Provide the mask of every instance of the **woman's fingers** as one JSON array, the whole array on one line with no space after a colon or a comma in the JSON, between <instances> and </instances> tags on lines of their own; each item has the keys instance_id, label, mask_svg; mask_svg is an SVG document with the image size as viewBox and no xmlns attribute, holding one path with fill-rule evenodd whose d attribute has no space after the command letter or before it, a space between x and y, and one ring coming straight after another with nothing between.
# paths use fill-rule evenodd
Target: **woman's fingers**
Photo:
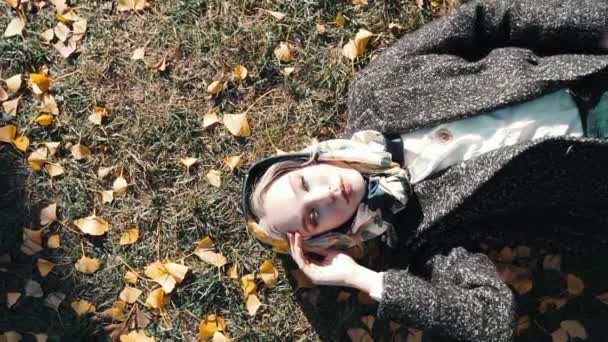
<instances>
[{"instance_id":1,"label":"woman's fingers","mask_svg":"<svg viewBox=\"0 0 608 342\"><path fill-rule=\"evenodd\" d=\"M307 263L303 254L301 247L301 243L298 243L298 239L295 234L291 233L289 233L289 237L291 253L292 257L294 260L298 265L300 269L303 269L306 265Z\"/></svg>"}]
</instances>

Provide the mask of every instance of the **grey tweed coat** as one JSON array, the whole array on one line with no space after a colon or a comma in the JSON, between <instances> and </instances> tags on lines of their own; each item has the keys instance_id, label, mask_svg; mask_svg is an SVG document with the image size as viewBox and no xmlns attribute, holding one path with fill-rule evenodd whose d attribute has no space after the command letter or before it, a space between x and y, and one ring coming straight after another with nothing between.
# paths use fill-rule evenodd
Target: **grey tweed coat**
<instances>
[{"instance_id":1,"label":"grey tweed coat","mask_svg":"<svg viewBox=\"0 0 608 342\"><path fill-rule=\"evenodd\" d=\"M414 186L414 197L398 232L408 252L421 256L426 276L418 276L411 271L386 271L384 278L384 290L378 313L382 317L403 320L454 340L475 341L507 341L513 339L513 297L508 287L498 279L492 263L483 255L470 253L461 248L455 248L446 256L438 254L436 246L456 247L471 234L503 232L510 229L519 229L551 239L566 233L601 241L608 235L608 143L599 139L563 137L531 142L497 150L452 167ZM357 75L350 87L348 128L350 132L371 128L386 133L403 133L467 117L534 98L558 89L569 88L574 95L583 117L608 87L608 0L489 0L469 2L453 15L437 20L402 38Z\"/></svg>"}]
</instances>

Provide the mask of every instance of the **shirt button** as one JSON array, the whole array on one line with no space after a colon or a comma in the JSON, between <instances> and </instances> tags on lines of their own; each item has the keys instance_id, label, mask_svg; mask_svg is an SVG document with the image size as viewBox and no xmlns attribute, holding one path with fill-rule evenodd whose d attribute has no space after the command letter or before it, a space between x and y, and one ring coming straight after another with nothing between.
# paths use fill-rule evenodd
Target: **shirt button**
<instances>
[{"instance_id":1,"label":"shirt button","mask_svg":"<svg viewBox=\"0 0 608 342\"><path fill-rule=\"evenodd\" d=\"M453 135L452 134L448 129L442 128L435 132L433 136L433 141L434 141L441 144L445 144L452 140L453 139Z\"/></svg>"}]
</instances>

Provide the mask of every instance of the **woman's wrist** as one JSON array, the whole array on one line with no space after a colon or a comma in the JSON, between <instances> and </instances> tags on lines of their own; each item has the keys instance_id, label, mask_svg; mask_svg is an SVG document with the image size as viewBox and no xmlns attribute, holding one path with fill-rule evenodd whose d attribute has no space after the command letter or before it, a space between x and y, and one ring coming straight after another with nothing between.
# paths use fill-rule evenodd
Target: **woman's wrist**
<instances>
[{"instance_id":1,"label":"woman's wrist","mask_svg":"<svg viewBox=\"0 0 608 342\"><path fill-rule=\"evenodd\" d=\"M369 294L373 289L377 289L382 287L382 273L374 271L363 266L357 265L354 270L352 277L347 278L347 286L360 290Z\"/></svg>"}]
</instances>

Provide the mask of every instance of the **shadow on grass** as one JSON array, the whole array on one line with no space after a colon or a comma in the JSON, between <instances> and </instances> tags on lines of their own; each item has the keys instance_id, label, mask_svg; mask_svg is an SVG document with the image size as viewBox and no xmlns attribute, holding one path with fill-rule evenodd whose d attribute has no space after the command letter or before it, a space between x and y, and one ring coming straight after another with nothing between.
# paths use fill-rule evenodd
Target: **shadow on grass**
<instances>
[{"instance_id":1,"label":"shadow on grass","mask_svg":"<svg viewBox=\"0 0 608 342\"><path fill-rule=\"evenodd\" d=\"M53 271L45 277L41 276L36 267L36 257L55 259L48 257L54 253L44 248L38 255L28 256L21 251L23 227L39 227L37 213L40 208L38 203L31 203L32 199L27 189L28 170L24 167L23 158L7 145L0 145L0 294L0 334L7 332L17 332L23 337L22 341L36 341L35 334L48 334L48 341L106 341L100 325L86 316L77 316L70 306L71 296L74 286L72 279L68 274ZM32 280L40 284L44 295L38 298L26 295L25 284ZM47 305L47 297L53 293L61 293L67 295L56 310ZM7 293L18 293L21 297L9 308ZM43 248L49 232L53 230L52 226L44 229L42 233Z\"/></svg>"},{"instance_id":2,"label":"shadow on grass","mask_svg":"<svg viewBox=\"0 0 608 342\"><path fill-rule=\"evenodd\" d=\"M608 334L608 327L605 323L608 315L608 246L605 241L591 239L565 232L557 232L558 228L591 227L606 227L601 222L584 220L584 211L601 210L597 208L582 208L575 217L555 214L555 219L530 219L522 224L521 217L533 217L524 213L498 219L492 225L486 224L486 228L506 232L482 237L471 228L461 230L462 240L458 244L470 251L487 254L496 264L529 272L532 285L532 289L524 293L515 293L517 319L526 318L529 323L516 337L515 341L551 341L551 334L561 328L563 321L576 321L585 328L586 341L605 341ZM297 266L290 256L283 256L282 260L298 302L307 319L322 341L411 341L434 342L447 340L431 331L418 331L401 323L377 319L377 303L363 293L347 288L325 287L299 288L299 283L293 273ZM374 269L404 269L408 256L381 252L384 248L379 242L368 245L368 255L358 262ZM527 256L514 256L513 261L505 263L497 260L497 256L505 247L516 251L518 247L526 247ZM546 256L557 256L561 259L557 270L544 265ZM452 247L436 243L428 254L447 253ZM421 260L410 259L410 272L421 275ZM571 280L573 276L581 281L583 288L580 293L573 293ZM534 230L540 231L542 225L554 232L552 236L538 232L531 234ZM574 338L569 341L584 340ZM517 225L519 229L512 228Z\"/></svg>"}]
</instances>

